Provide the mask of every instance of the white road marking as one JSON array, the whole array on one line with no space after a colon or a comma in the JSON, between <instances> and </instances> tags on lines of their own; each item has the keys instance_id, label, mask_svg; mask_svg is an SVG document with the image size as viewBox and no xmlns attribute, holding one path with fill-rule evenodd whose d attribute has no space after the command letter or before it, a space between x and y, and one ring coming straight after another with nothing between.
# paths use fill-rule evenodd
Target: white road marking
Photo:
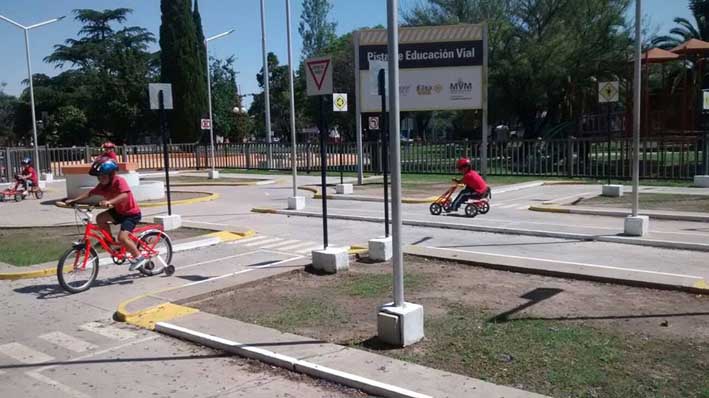
<instances>
[{"instance_id":1,"label":"white road marking","mask_svg":"<svg viewBox=\"0 0 709 398\"><path fill-rule=\"evenodd\" d=\"M39 338L61 347L77 353L80 353L98 348L98 346L61 332L57 331L38 336Z\"/></svg>"},{"instance_id":2,"label":"white road marking","mask_svg":"<svg viewBox=\"0 0 709 398\"><path fill-rule=\"evenodd\" d=\"M643 273L666 276L679 277L701 280L705 278L698 276L669 273L662 272L619 267L607 266L594 264L545 259L531 257L507 255L487 252L469 251L460 249L442 248L428 246L426 248L468 253L490 256L494 256L514 259L529 260L549 263L560 264L575 265L594 268L608 269L633 272Z\"/></svg>"},{"instance_id":3,"label":"white road marking","mask_svg":"<svg viewBox=\"0 0 709 398\"><path fill-rule=\"evenodd\" d=\"M264 239L268 237L269 236L263 235L258 235L258 236L242 239L237 240L230 242L226 244L233 245L237 245L249 242L251 242Z\"/></svg>"},{"instance_id":4,"label":"white road marking","mask_svg":"<svg viewBox=\"0 0 709 398\"><path fill-rule=\"evenodd\" d=\"M76 390L70 387L50 378L35 371L26 372L26 375L36 380L50 385L67 395L76 398L90 398L90 396Z\"/></svg>"},{"instance_id":5,"label":"white road marking","mask_svg":"<svg viewBox=\"0 0 709 398\"><path fill-rule=\"evenodd\" d=\"M305 254L310 255L313 250L321 250L323 246L320 244L321 245L312 246L308 248L301 250L296 251L296 253L301 254Z\"/></svg>"},{"instance_id":6,"label":"white road marking","mask_svg":"<svg viewBox=\"0 0 709 398\"><path fill-rule=\"evenodd\" d=\"M256 247L270 243L278 242L284 240L280 238L271 238L269 239L268 239L252 243L245 244L244 246L247 247Z\"/></svg>"},{"instance_id":7,"label":"white road marking","mask_svg":"<svg viewBox=\"0 0 709 398\"><path fill-rule=\"evenodd\" d=\"M288 246L279 248L280 251L288 251L300 248L309 247L315 244L315 242L311 242L310 241L306 242L302 242L298 244Z\"/></svg>"},{"instance_id":8,"label":"white road marking","mask_svg":"<svg viewBox=\"0 0 709 398\"><path fill-rule=\"evenodd\" d=\"M219 258L205 261L187 265L185 266L175 267L180 270L203 265L230 259L249 255L257 253L259 251L251 251L234 255Z\"/></svg>"},{"instance_id":9,"label":"white road marking","mask_svg":"<svg viewBox=\"0 0 709 398\"><path fill-rule=\"evenodd\" d=\"M135 337L135 333L125 330L109 325L105 325L98 322L90 322L80 326L81 329L92 332L111 339L118 340L127 340Z\"/></svg>"},{"instance_id":10,"label":"white road marking","mask_svg":"<svg viewBox=\"0 0 709 398\"><path fill-rule=\"evenodd\" d=\"M278 246L289 245L300 242L302 242L298 240L285 240L287 241L283 241L272 244L270 244L263 246L258 247L261 249L277 248Z\"/></svg>"},{"instance_id":11,"label":"white road marking","mask_svg":"<svg viewBox=\"0 0 709 398\"><path fill-rule=\"evenodd\" d=\"M214 277L207 279L186 284L180 287L187 287L196 285L217 280L241 274L246 273L259 269L271 267L282 264L292 261L304 258L304 256L295 257L277 262L251 268L235 272Z\"/></svg>"},{"instance_id":12,"label":"white road marking","mask_svg":"<svg viewBox=\"0 0 709 398\"><path fill-rule=\"evenodd\" d=\"M6 344L0 346L0 353L1 353L18 361L27 364L37 364L50 361L54 359L53 357L37 351L19 343L14 342Z\"/></svg>"}]
</instances>

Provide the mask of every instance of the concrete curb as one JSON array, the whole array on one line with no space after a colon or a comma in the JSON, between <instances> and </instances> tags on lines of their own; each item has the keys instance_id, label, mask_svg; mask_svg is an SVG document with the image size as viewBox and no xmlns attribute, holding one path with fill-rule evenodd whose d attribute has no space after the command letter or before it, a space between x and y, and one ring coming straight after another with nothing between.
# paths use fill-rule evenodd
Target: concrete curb
<instances>
[{"instance_id":1,"label":"concrete curb","mask_svg":"<svg viewBox=\"0 0 709 398\"><path fill-rule=\"evenodd\" d=\"M530 211L554 213L588 215L593 215L613 217L627 217L632 213L626 210L614 209L576 208L572 208L555 205L542 205L540 206L529 206ZM662 212L648 211L643 211L640 215L648 215L650 218L679 221L704 222L709 222L709 215L694 214L675 214Z\"/></svg>"},{"instance_id":2,"label":"concrete curb","mask_svg":"<svg viewBox=\"0 0 709 398\"><path fill-rule=\"evenodd\" d=\"M592 281L666 290L674 290L705 295L709 293L709 286L706 280L701 277L635 270L639 278L632 279L627 277L632 272L618 267L602 266L588 264L511 256L489 253L473 253L442 248L415 246L409 246L404 249L405 254L421 257L460 262L491 269L548 276ZM464 258L468 255L473 258Z\"/></svg>"},{"instance_id":3,"label":"concrete curb","mask_svg":"<svg viewBox=\"0 0 709 398\"><path fill-rule=\"evenodd\" d=\"M189 199L177 200L170 201L172 205L186 205L199 203L216 200L220 198L220 195L216 193L204 192L187 192L190 193L199 193L208 195L208 196L201 197ZM165 202L138 203L140 207L146 207L144 208L154 207L158 207L167 206L167 201L163 201Z\"/></svg>"},{"instance_id":4,"label":"concrete curb","mask_svg":"<svg viewBox=\"0 0 709 398\"><path fill-rule=\"evenodd\" d=\"M434 221L412 220L402 220L403 225L434 228L460 230L515 235L553 238L586 241L596 241L673 249L709 252L709 244L633 238L634 237L600 235L547 231L473 225L467 224L443 223ZM251 212L261 213L320 218L321 213L272 209L268 208L254 208ZM328 214L328 218L333 219L381 223L384 222L383 218L376 217L332 214Z\"/></svg>"},{"instance_id":5,"label":"concrete curb","mask_svg":"<svg viewBox=\"0 0 709 398\"><path fill-rule=\"evenodd\" d=\"M164 322L158 322L155 327L156 331L212 348L260 361L292 371L305 374L357 389L379 396L397 398L433 398L433 397L381 382L334 369L285 355L276 353L265 349L244 344Z\"/></svg>"},{"instance_id":6,"label":"concrete curb","mask_svg":"<svg viewBox=\"0 0 709 398\"><path fill-rule=\"evenodd\" d=\"M177 243L173 246L173 253L181 252L215 245L235 240L241 239L255 235L255 231L249 230L244 232L237 232L221 231L203 235L201 237L202 239L191 240L187 242ZM0 280L7 280L11 281L15 280L39 278L56 275L56 267L23 272L0 273ZM99 266L112 264L111 257L101 257L99 260Z\"/></svg>"}]
</instances>

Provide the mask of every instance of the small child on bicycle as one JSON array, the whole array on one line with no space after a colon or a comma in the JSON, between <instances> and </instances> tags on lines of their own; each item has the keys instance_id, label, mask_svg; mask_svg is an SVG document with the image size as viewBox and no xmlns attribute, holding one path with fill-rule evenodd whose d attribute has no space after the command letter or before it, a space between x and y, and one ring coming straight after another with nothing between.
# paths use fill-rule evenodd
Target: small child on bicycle
<instances>
[{"instance_id":1,"label":"small child on bicycle","mask_svg":"<svg viewBox=\"0 0 709 398\"><path fill-rule=\"evenodd\" d=\"M99 158L92 164L89 174L98 177L99 183L95 188L76 197L65 201L68 204L81 201L95 195L99 195L105 198L99 202L99 206L109 208L108 210L99 214L96 219L96 224L103 230L112 236L109 222L116 225L120 225L120 230L117 241L123 245L132 256L129 269L132 271L144 265L147 261L139 252L136 245L130 237L130 234L141 220L141 211L126 180L115 174L119 167L113 159Z\"/></svg>"},{"instance_id":2,"label":"small child on bicycle","mask_svg":"<svg viewBox=\"0 0 709 398\"><path fill-rule=\"evenodd\" d=\"M481 199L489 195L489 188L487 184L480 174L473 170L470 159L464 158L458 160L456 165L459 172L461 172L464 176L460 179L452 179L457 184L464 184L465 187L457 196L450 207L450 211L457 211L461 205L471 199Z\"/></svg>"},{"instance_id":3,"label":"small child on bicycle","mask_svg":"<svg viewBox=\"0 0 709 398\"><path fill-rule=\"evenodd\" d=\"M115 161L116 162L118 162L117 154L115 152L115 144L109 141L106 141L102 146L104 152L100 155L98 159L103 158L111 159Z\"/></svg>"},{"instance_id":4,"label":"small child on bicycle","mask_svg":"<svg viewBox=\"0 0 709 398\"><path fill-rule=\"evenodd\" d=\"M15 175L16 183L14 189L15 191L21 184L26 192L31 188L27 183L31 183L32 190L38 187L38 176L36 172L32 166L32 159L29 157L22 159L21 164L23 168L21 174Z\"/></svg>"}]
</instances>

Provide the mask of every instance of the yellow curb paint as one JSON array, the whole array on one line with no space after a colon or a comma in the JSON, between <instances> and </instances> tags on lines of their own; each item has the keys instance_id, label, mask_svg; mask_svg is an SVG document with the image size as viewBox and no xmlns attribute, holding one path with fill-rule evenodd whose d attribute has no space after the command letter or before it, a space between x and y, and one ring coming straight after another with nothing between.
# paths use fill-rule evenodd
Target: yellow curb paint
<instances>
[{"instance_id":1,"label":"yellow curb paint","mask_svg":"<svg viewBox=\"0 0 709 398\"><path fill-rule=\"evenodd\" d=\"M426 204L431 203L437 200L439 198L436 196L431 196L433 197L423 198L404 198L402 199L402 203L409 204Z\"/></svg>"},{"instance_id":2,"label":"yellow curb paint","mask_svg":"<svg viewBox=\"0 0 709 398\"><path fill-rule=\"evenodd\" d=\"M200 203L210 201L216 200L220 197L218 193L198 192L188 192L191 193L201 193L209 195L202 197L189 199L177 200L171 201L172 205L184 205ZM159 207L166 206L168 202L143 203L138 202L140 207Z\"/></svg>"},{"instance_id":3,"label":"yellow curb paint","mask_svg":"<svg viewBox=\"0 0 709 398\"><path fill-rule=\"evenodd\" d=\"M303 190L304 190L315 193L318 193L319 191L318 189L314 187L305 186L301 186L297 188Z\"/></svg>"},{"instance_id":4,"label":"yellow curb paint","mask_svg":"<svg viewBox=\"0 0 709 398\"><path fill-rule=\"evenodd\" d=\"M363 246L359 245L353 245L349 247L348 254L363 254L368 252L368 247Z\"/></svg>"},{"instance_id":5,"label":"yellow curb paint","mask_svg":"<svg viewBox=\"0 0 709 398\"><path fill-rule=\"evenodd\" d=\"M693 287L698 289L709 290L709 284L704 280L700 280L696 282Z\"/></svg>"},{"instance_id":6,"label":"yellow curb paint","mask_svg":"<svg viewBox=\"0 0 709 398\"><path fill-rule=\"evenodd\" d=\"M558 207L548 206L530 206L528 210L540 212L556 213L569 214L571 213L571 209L567 209Z\"/></svg>"},{"instance_id":7,"label":"yellow curb paint","mask_svg":"<svg viewBox=\"0 0 709 398\"><path fill-rule=\"evenodd\" d=\"M208 234L204 236L213 237L217 237L223 242L229 242L238 240L243 239L246 237L255 235L255 231L250 230L242 233L226 231L221 231Z\"/></svg>"},{"instance_id":8,"label":"yellow curb paint","mask_svg":"<svg viewBox=\"0 0 709 398\"><path fill-rule=\"evenodd\" d=\"M252 212L256 213L273 214L277 214L277 210L276 209L266 208L252 208Z\"/></svg>"},{"instance_id":9,"label":"yellow curb paint","mask_svg":"<svg viewBox=\"0 0 709 398\"><path fill-rule=\"evenodd\" d=\"M13 280L30 279L56 275L56 268L48 268L44 269L24 272L0 273L0 280Z\"/></svg>"},{"instance_id":10,"label":"yellow curb paint","mask_svg":"<svg viewBox=\"0 0 709 398\"><path fill-rule=\"evenodd\" d=\"M174 319L199 312L197 309L166 302L137 312L132 314L124 315L124 322L142 328L150 330L154 330L157 322L169 321Z\"/></svg>"}]
</instances>

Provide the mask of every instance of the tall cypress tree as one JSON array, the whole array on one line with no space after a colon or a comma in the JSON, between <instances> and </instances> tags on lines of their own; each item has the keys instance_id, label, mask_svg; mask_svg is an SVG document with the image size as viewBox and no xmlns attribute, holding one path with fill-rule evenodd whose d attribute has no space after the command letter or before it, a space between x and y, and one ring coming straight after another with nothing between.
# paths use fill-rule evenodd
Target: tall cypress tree
<instances>
[{"instance_id":1,"label":"tall cypress tree","mask_svg":"<svg viewBox=\"0 0 709 398\"><path fill-rule=\"evenodd\" d=\"M199 136L199 119L202 113L197 92L198 65L200 61L196 43L196 34L190 0L161 0L161 19L160 36L161 58L161 81L172 84L174 110L170 112L169 122L172 140L176 142L192 142Z\"/></svg>"},{"instance_id":2,"label":"tall cypress tree","mask_svg":"<svg viewBox=\"0 0 709 398\"><path fill-rule=\"evenodd\" d=\"M207 66L207 53L205 43L205 37L203 31L202 23L198 5L198 0L194 0L194 7L192 16L196 35L196 50L199 56L198 72L196 78L195 103L201 111L201 115L208 118L207 88L207 84L206 80L208 71Z\"/></svg>"}]
</instances>

